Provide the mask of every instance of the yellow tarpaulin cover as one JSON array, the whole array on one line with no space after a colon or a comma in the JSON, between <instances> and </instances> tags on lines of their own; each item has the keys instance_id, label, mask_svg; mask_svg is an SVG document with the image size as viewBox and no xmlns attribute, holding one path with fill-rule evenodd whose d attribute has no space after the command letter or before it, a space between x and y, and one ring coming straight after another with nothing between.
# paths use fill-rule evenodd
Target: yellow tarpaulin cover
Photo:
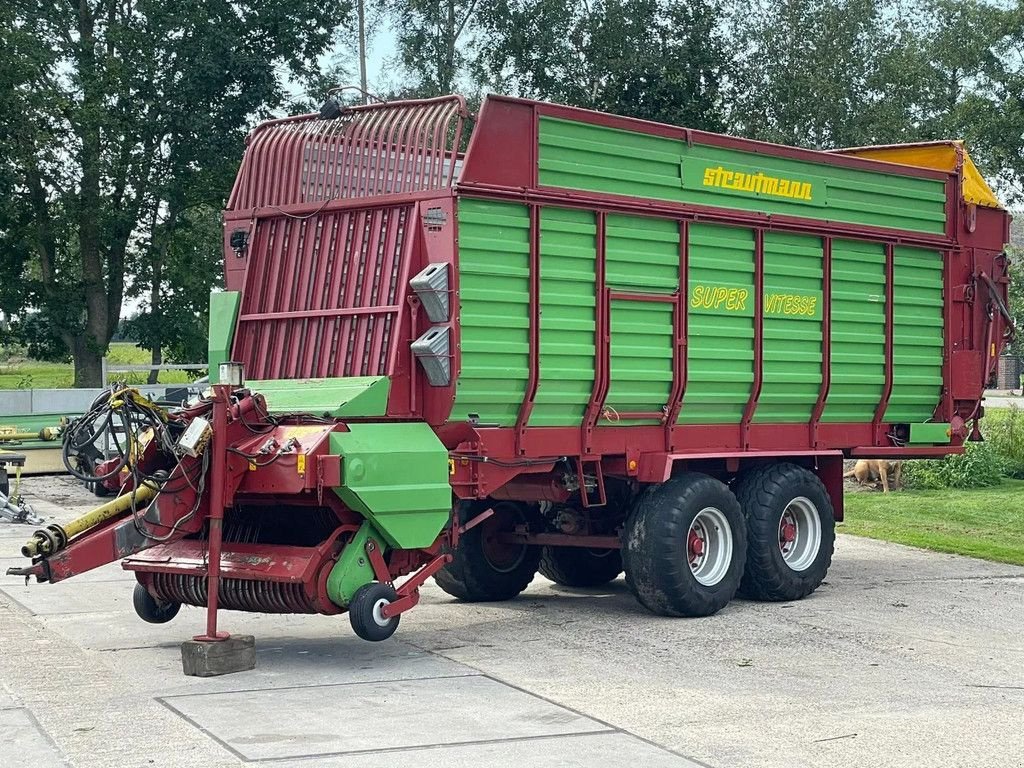
<instances>
[{"instance_id":1,"label":"yellow tarpaulin cover","mask_svg":"<svg viewBox=\"0 0 1024 768\"><path fill-rule=\"evenodd\" d=\"M969 156L961 141L950 141L915 144L867 147L838 150L839 153L906 165L952 172L957 170L958 164L962 161L963 194L964 200L981 206L1002 209L1001 205Z\"/></svg>"}]
</instances>

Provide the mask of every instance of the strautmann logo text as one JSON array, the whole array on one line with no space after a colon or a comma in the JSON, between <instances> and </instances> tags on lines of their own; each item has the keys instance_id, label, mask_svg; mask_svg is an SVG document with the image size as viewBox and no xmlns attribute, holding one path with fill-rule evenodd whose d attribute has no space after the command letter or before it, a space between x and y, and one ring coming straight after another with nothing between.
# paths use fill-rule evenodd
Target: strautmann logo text
<instances>
[{"instance_id":1,"label":"strautmann logo text","mask_svg":"<svg viewBox=\"0 0 1024 768\"><path fill-rule=\"evenodd\" d=\"M705 168L703 179L704 186L787 199L810 202L814 200L814 185L810 182L771 176L762 172L752 173L729 169L722 166Z\"/></svg>"}]
</instances>

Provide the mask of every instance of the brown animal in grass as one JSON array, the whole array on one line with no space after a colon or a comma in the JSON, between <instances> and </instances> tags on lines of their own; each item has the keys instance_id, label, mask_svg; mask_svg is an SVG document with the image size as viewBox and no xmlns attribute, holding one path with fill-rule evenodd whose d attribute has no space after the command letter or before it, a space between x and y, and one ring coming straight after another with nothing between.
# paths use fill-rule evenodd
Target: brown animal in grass
<instances>
[{"instance_id":1,"label":"brown animal in grass","mask_svg":"<svg viewBox=\"0 0 1024 768\"><path fill-rule=\"evenodd\" d=\"M844 478L854 477L862 485L874 484L880 481L884 494L889 492L889 475L893 475L895 487L901 486L902 461L870 460L858 460L853 469L844 474Z\"/></svg>"}]
</instances>

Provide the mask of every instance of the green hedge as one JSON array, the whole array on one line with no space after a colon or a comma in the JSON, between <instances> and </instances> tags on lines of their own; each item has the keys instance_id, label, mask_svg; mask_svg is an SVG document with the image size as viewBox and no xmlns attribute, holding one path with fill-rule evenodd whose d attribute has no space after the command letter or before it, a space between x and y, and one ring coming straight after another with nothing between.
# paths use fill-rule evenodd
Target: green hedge
<instances>
[{"instance_id":1,"label":"green hedge","mask_svg":"<svg viewBox=\"0 0 1024 768\"><path fill-rule=\"evenodd\" d=\"M1002 461L1004 471L1007 476L1024 480L1024 410L1014 407L989 410L981 421L982 432L986 441L993 449Z\"/></svg>"}]
</instances>

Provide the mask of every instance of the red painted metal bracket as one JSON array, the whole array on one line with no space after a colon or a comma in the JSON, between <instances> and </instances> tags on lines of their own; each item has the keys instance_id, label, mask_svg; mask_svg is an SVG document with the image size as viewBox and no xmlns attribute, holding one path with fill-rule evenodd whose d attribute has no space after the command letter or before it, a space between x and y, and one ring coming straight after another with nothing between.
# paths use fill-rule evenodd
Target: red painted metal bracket
<instances>
[{"instance_id":1,"label":"red painted metal bracket","mask_svg":"<svg viewBox=\"0 0 1024 768\"><path fill-rule=\"evenodd\" d=\"M831 387L831 340L832 306L832 238L826 236L822 241L823 274L822 325L822 382L818 398L813 408L810 423L810 444L817 449L820 445L818 429Z\"/></svg>"},{"instance_id":2,"label":"red painted metal bracket","mask_svg":"<svg viewBox=\"0 0 1024 768\"><path fill-rule=\"evenodd\" d=\"M745 407L740 426L740 442L744 449L749 449L749 428L758 404L763 384L763 309L764 279L764 229L754 229L754 247L754 378L750 397Z\"/></svg>"},{"instance_id":3,"label":"red painted metal bracket","mask_svg":"<svg viewBox=\"0 0 1024 768\"><path fill-rule=\"evenodd\" d=\"M372 538L367 540L365 547L366 552L377 581L386 584L390 584L392 580L391 574L380 548Z\"/></svg>"},{"instance_id":4,"label":"red painted metal bracket","mask_svg":"<svg viewBox=\"0 0 1024 768\"><path fill-rule=\"evenodd\" d=\"M607 216L604 211L597 211L596 216L596 259L595 292L596 301L595 312L595 371L593 388L582 425L582 449L584 454L590 454L593 440L593 432L599 418L609 386L610 304L606 282L606 224Z\"/></svg>"},{"instance_id":5,"label":"red painted metal bracket","mask_svg":"<svg viewBox=\"0 0 1024 768\"><path fill-rule=\"evenodd\" d=\"M679 286L676 297L677 301L674 316L673 381L665 421L665 450L670 451L675 449L673 437L675 426L681 410L687 382L688 368L688 350L687 343L688 321L689 273L689 222L683 219L679 224Z\"/></svg>"},{"instance_id":6,"label":"red painted metal bracket","mask_svg":"<svg viewBox=\"0 0 1024 768\"><path fill-rule=\"evenodd\" d=\"M525 395L517 417L516 428L516 451L520 456L526 453L523 441L527 423L532 412L539 383L540 319L541 312L540 303L540 208L534 204L529 210L530 223L529 238L529 304L530 308L529 331L529 372Z\"/></svg>"},{"instance_id":7,"label":"red painted metal bracket","mask_svg":"<svg viewBox=\"0 0 1024 768\"><path fill-rule=\"evenodd\" d=\"M582 506L585 508L596 506L604 506L607 502L606 492L601 461L599 460L587 462L577 456L576 464L580 495ZM586 463L593 463L596 479L598 498L596 503L591 500L587 491L584 476Z\"/></svg>"},{"instance_id":8,"label":"red painted metal bracket","mask_svg":"<svg viewBox=\"0 0 1024 768\"><path fill-rule=\"evenodd\" d=\"M452 560L452 556L448 554L440 554L423 567L397 590L399 599L383 607L381 613L386 618L391 618L409 610L417 605L420 599L419 587L438 571Z\"/></svg>"},{"instance_id":9,"label":"red painted metal bracket","mask_svg":"<svg viewBox=\"0 0 1024 768\"><path fill-rule=\"evenodd\" d=\"M886 264L885 309L885 377L882 396L873 418L872 425L873 442L881 446L885 441L882 426L882 422L892 393L894 376L894 248L893 243L887 243L885 247Z\"/></svg>"}]
</instances>

